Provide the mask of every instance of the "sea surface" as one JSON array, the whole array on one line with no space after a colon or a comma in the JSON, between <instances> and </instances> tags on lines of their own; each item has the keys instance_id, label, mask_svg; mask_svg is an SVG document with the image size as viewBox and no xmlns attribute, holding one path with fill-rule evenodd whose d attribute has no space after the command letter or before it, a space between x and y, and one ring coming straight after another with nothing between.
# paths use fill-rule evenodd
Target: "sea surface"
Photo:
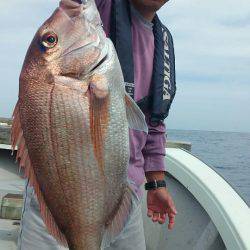
<instances>
[{"instance_id":1,"label":"sea surface","mask_svg":"<svg viewBox=\"0 0 250 250\"><path fill-rule=\"evenodd\" d=\"M168 140L174 140L190 142L192 145L192 154L193 154L213 168L217 172L230 184L245 201L250 207L250 133L232 132L203 131L195 130L181 130L167 129L167 136Z\"/></svg>"}]
</instances>

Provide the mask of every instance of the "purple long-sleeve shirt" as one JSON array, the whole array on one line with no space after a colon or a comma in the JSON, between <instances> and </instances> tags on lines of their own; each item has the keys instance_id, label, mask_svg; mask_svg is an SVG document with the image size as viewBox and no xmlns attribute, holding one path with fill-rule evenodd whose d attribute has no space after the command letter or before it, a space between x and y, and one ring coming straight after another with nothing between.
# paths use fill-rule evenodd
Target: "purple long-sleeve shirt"
<instances>
[{"instance_id":1,"label":"purple long-sleeve shirt","mask_svg":"<svg viewBox=\"0 0 250 250\"><path fill-rule=\"evenodd\" d=\"M165 171L165 160L164 162L166 137L165 138L166 129L164 123L160 123L156 128L149 125L147 114L146 119L149 129L148 135L143 132L132 130L130 130L130 159L128 171L129 180L130 180L136 193L140 196L142 193L139 187L143 184L145 177L145 172L152 171ZM146 20L132 7L131 9L132 25L132 39L134 63L135 87L135 102L149 95L153 70L154 46L154 42L153 27L152 23ZM112 0L96 0L96 2L107 36L109 36L110 28L111 4Z\"/></svg>"}]
</instances>

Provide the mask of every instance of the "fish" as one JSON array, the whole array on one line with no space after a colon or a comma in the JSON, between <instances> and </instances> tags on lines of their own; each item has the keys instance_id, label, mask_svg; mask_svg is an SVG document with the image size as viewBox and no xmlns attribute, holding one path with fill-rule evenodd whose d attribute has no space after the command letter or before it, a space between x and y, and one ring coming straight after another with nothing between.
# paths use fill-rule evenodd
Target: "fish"
<instances>
[{"instance_id":1,"label":"fish","mask_svg":"<svg viewBox=\"0 0 250 250\"><path fill-rule=\"evenodd\" d=\"M127 172L129 161L129 128L147 132L147 126L144 115L130 96L126 93L123 75L115 49L111 41L105 34L99 13L95 4L94 0L61 0L56 10L42 25L36 33L29 47L25 57L19 79L19 95L13 114L13 122L11 134L12 149L18 147L17 158L29 185L33 187L38 200L42 218L50 234L62 245L67 246L71 250L99 250L105 239L108 242L121 232L130 214L134 194L128 181Z\"/></svg>"}]
</instances>

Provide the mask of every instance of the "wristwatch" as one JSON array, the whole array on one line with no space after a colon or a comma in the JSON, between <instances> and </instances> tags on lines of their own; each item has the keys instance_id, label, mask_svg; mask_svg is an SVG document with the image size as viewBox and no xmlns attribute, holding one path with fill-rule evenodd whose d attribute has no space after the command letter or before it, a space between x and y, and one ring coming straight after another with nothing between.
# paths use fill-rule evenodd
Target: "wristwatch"
<instances>
[{"instance_id":1,"label":"wristwatch","mask_svg":"<svg viewBox=\"0 0 250 250\"><path fill-rule=\"evenodd\" d=\"M165 187L166 187L166 183L165 180L155 180L151 182L147 182L145 185L145 190L154 190L158 188Z\"/></svg>"}]
</instances>

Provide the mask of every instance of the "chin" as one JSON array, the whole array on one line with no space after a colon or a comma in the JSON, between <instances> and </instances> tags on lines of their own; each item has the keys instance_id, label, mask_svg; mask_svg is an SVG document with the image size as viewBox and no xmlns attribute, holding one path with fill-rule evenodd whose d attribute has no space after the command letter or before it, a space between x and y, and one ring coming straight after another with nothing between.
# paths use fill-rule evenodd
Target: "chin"
<instances>
[{"instance_id":1,"label":"chin","mask_svg":"<svg viewBox=\"0 0 250 250\"><path fill-rule=\"evenodd\" d=\"M141 4L145 6L146 8L150 8L151 10L156 11L160 9L167 1L168 3L168 0L140 0Z\"/></svg>"}]
</instances>

